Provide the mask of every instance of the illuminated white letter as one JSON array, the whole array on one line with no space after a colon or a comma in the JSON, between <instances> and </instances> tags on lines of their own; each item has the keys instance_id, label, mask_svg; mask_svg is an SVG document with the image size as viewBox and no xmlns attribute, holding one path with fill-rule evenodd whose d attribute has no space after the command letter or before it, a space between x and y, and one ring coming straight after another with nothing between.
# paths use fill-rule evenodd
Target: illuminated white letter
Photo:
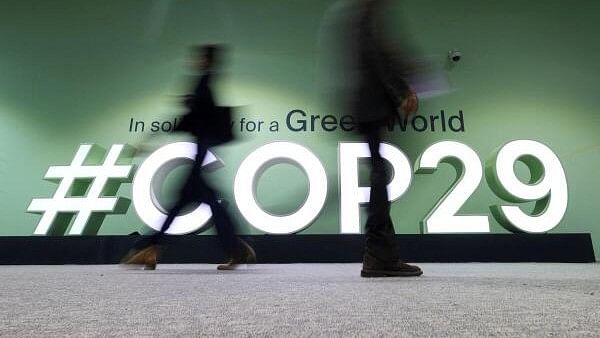
<instances>
[{"instance_id":1,"label":"illuminated white letter","mask_svg":"<svg viewBox=\"0 0 600 338\"><path fill-rule=\"evenodd\" d=\"M195 160L197 150L195 143L187 142L177 142L162 147L155 151L146 159L137 172L133 182L133 189L132 196L135 209L141 220L146 224L155 230L159 231L167 216L166 211L159 203L154 190L155 180L156 173L162 168L168 171L187 162ZM176 217L166 233L169 234L185 234L199 231L208 221L212 215L209 206L203 203L193 211L187 214ZM207 152L203 166L220 161L211 152Z\"/></svg>"},{"instance_id":2,"label":"illuminated white letter","mask_svg":"<svg viewBox=\"0 0 600 338\"><path fill-rule=\"evenodd\" d=\"M297 144L289 142L275 142L260 147L250 154L241 164L235 177L234 190L235 199L239 210L249 223L256 228L265 232L275 234L286 234L298 232L307 227L319 214L325 202L327 194L327 180L326 173L320 161L311 151ZM307 174L309 181L309 191L305 203L293 214L281 216L272 215L264 211L258 204L255 198L256 176L265 168L270 165L291 160L298 164Z\"/></svg>"},{"instance_id":3,"label":"illuminated white letter","mask_svg":"<svg viewBox=\"0 0 600 338\"><path fill-rule=\"evenodd\" d=\"M370 191L370 187L359 187L358 164L359 158L367 158L371 156L367 143L361 143L351 142L351 143L339 143L339 167L340 201L340 229L341 233L360 233L360 224L359 209L360 205L369 202ZM411 166L409 161L405 154L399 149L389 144L383 143L380 146L381 156L387 160L392 165L393 171L393 177L391 182L387 185L388 201L394 201L402 196L406 191L410 185L412 174Z\"/></svg>"}]
</instances>

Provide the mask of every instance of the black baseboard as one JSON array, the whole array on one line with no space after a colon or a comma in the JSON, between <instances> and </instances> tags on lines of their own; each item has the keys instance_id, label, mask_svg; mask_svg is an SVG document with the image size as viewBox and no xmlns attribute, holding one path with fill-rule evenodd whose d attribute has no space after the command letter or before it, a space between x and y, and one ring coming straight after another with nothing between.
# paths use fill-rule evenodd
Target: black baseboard
<instances>
[{"instance_id":1,"label":"black baseboard","mask_svg":"<svg viewBox=\"0 0 600 338\"><path fill-rule=\"evenodd\" d=\"M590 234L469 234L437 235L397 235L401 257L408 262L571 262L575 263L594 262L595 258ZM109 236L49 237L26 236L22 237L0 237L0 264L115 264L128 250L140 236ZM340 263L361 262L364 245L364 235L256 235L243 237L255 248L260 263ZM224 261L225 257L214 236L185 235L168 237L160 260L164 263L218 263Z\"/></svg>"}]
</instances>

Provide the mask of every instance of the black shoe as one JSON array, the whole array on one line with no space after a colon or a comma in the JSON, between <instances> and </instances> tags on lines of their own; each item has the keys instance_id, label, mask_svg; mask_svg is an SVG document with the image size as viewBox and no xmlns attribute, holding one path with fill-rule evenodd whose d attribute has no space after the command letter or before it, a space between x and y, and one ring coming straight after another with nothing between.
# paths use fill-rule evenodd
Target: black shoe
<instances>
[{"instance_id":1,"label":"black shoe","mask_svg":"<svg viewBox=\"0 0 600 338\"><path fill-rule=\"evenodd\" d=\"M256 256L255 252L252 247L243 240L239 239L242 253L235 257L231 257L229 261L223 264L217 266L217 270L234 270L241 264L256 264Z\"/></svg>"},{"instance_id":2,"label":"black shoe","mask_svg":"<svg viewBox=\"0 0 600 338\"><path fill-rule=\"evenodd\" d=\"M361 271L361 277L414 277L422 275L423 271L418 266L412 265L399 261L392 263L387 263L367 254L365 254L363 261L363 267Z\"/></svg>"}]
</instances>

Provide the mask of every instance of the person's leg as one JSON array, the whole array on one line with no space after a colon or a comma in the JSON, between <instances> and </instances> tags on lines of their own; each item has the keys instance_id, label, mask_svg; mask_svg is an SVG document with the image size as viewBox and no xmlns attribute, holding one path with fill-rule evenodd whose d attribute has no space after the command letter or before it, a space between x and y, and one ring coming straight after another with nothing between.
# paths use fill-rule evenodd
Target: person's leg
<instances>
[{"instance_id":1,"label":"person's leg","mask_svg":"<svg viewBox=\"0 0 600 338\"><path fill-rule=\"evenodd\" d=\"M200 173L195 178L194 186L197 188L197 200L210 206L212 214L212 219L217 233L217 237L226 254L231 259L229 265L220 266L221 269L229 269L233 268L240 263L251 262L256 259L253 249L237 236L237 227L232 218L222 204L218 201L216 191L209 185ZM198 142L198 156L197 163L202 163L208 149L202 142Z\"/></svg>"},{"instance_id":2,"label":"person's leg","mask_svg":"<svg viewBox=\"0 0 600 338\"><path fill-rule=\"evenodd\" d=\"M232 253L235 248L235 228L233 223L222 206L218 201L216 192L206 181L198 169L197 174L194 178L195 199L210 206L212 214L212 219L216 229L218 238L222 246L228 255ZM201 167L201 165L208 151L208 147L201 141L197 141L198 151L196 161Z\"/></svg>"},{"instance_id":3,"label":"person's leg","mask_svg":"<svg viewBox=\"0 0 600 338\"><path fill-rule=\"evenodd\" d=\"M143 265L148 269L154 269L156 265L158 253L158 246L163 241L166 232L170 227L174 220L179 214L181 210L194 201L196 194L196 177L198 174L200 167L198 163L202 164L203 157L199 163L198 157L179 191L179 195L175 204L169 211L166 218L161 227L161 229L150 236L142 236L134 245L127 255L122 259L122 263L130 265Z\"/></svg>"},{"instance_id":4,"label":"person's leg","mask_svg":"<svg viewBox=\"0 0 600 338\"><path fill-rule=\"evenodd\" d=\"M147 245L156 245L160 244L163 240L166 232L170 227L174 220L179 214L184 207L189 204L184 196L180 196L179 200L169 211L167 217L161 226L161 230L157 232L150 236L149 240Z\"/></svg>"},{"instance_id":5,"label":"person's leg","mask_svg":"<svg viewBox=\"0 0 600 338\"><path fill-rule=\"evenodd\" d=\"M370 149L371 157L370 184L371 184L370 197L370 201L368 205L368 216L366 224L366 252L384 262L396 262L398 258L394 227L389 215L390 209L390 202L388 201L387 186L389 178L389 174L383 158L379 151L381 140L380 127L376 125L371 125L366 131L365 136Z\"/></svg>"},{"instance_id":6,"label":"person's leg","mask_svg":"<svg viewBox=\"0 0 600 338\"><path fill-rule=\"evenodd\" d=\"M138 250L148 247L160 244L164 238L166 233L172 224L174 220L185 207L194 202L195 187L197 179L194 177L199 169L195 162L186 179L181 186L177 200L173 207L169 209L168 213L166 218L161 226L161 229L150 236L141 238L133 247Z\"/></svg>"},{"instance_id":7,"label":"person's leg","mask_svg":"<svg viewBox=\"0 0 600 338\"><path fill-rule=\"evenodd\" d=\"M370 125L363 129L371 154L371 174L370 178L371 186L370 201L368 207L368 216L366 224L366 245L361 276L366 277L418 276L423 273L419 267L400 262L396 242L394 227L390 215L390 205L387 194L387 186L389 179L388 171L379 149L381 142L381 127L377 125Z\"/></svg>"},{"instance_id":8,"label":"person's leg","mask_svg":"<svg viewBox=\"0 0 600 338\"><path fill-rule=\"evenodd\" d=\"M234 270L239 264L252 263L256 262L256 256L253 249L246 243L236 235L236 225L222 204L218 201L216 192L204 179L201 175L198 178L197 185L199 188L199 201L209 205L212 213L212 220L216 230L218 240L229 259L227 263L218 266L218 270Z\"/></svg>"},{"instance_id":9,"label":"person's leg","mask_svg":"<svg viewBox=\"0 0 600 338\"><path fill-rule=\"evenodd\" d=\"M219 202L215 191L205 181L201 176L198 182L201 192L201 201L210 206L212 214L212 218L217 234L217 236L223 248L228 255L234 255L238 247L236 239L236 227L224 207Z\"/></svg>"}]
</instances>

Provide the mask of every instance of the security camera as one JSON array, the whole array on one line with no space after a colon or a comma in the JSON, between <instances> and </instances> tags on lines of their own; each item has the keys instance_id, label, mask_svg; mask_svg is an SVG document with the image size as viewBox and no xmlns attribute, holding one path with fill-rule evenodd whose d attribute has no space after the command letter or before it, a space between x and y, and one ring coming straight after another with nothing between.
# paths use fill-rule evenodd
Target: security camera
<instances>
[{"instance_id":1,"label":"security camera","mask_svg":"<svg viewBox=\"0 0 600 338\"><path fill-rule=\"evenodd\" d=\"M456 62L460 61L461 57L462 59L462 54L460 51L456 50L452 50L448 52L448 57L451 61Z\"/></svg>"}]
</instances>

